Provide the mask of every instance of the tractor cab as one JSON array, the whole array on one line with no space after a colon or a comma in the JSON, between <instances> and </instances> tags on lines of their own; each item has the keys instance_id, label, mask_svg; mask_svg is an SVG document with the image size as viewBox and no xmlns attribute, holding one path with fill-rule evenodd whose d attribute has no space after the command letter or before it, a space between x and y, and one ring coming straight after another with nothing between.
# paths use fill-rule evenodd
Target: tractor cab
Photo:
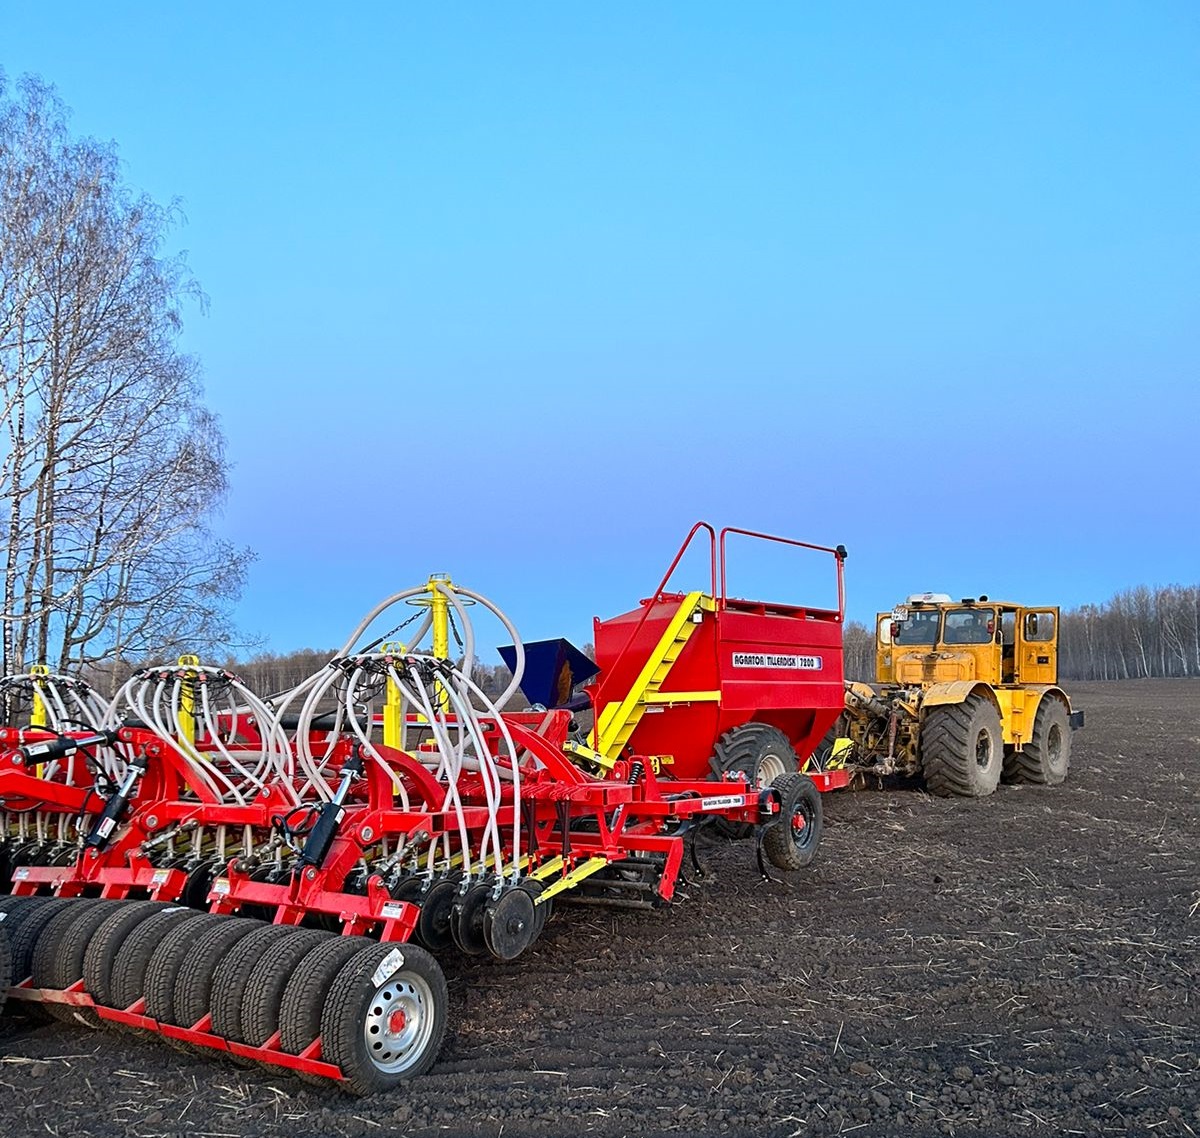
<instances>
[{"instance_id":1,"label":"tractor cab","mask_svg":"<svg viewBox=\"0 0 1200 1138\"><path fill-rule=\"evenodd\" d=\"M986 595L954 601L948 594L924 593L913 595L889 613L878 613L876 669L877 681L908 687L925 687L932 684L961 681L981 681L994 686L1057 683L1058 608L1032 608L990 600Z\"/></svg>"}]
</instances>

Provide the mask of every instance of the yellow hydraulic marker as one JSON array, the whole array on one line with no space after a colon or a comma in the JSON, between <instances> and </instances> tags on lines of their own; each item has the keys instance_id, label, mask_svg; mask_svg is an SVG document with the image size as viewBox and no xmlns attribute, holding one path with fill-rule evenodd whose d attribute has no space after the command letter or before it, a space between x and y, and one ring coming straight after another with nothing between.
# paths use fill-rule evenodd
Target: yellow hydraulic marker
<instances>
[{"instance_id":1,"label":"yellow hydraulic marker","mask_svg":"<svg viewBox=\"0 0 1200 1138\"><path fill-rule=\"evenodd\" d=\"M190 681L194 681L198 673L194 669L201 663L196 655L184 655L179 657L178 663L181 668L188 670L184 672L180 693L180 711L178 716L180 743L186 744L191 753L195 755L196 724L195 719L195 691Z\"/></svg>"},{"instance_id":2,"label":"yellow hydraulic marker","mask_svg":"<svg viewBox=\"0 0 1200 1138\"><path fill-rule=\"evenodd\" d=\"M34 679L34 685L32 707L30 717L30 726L37 728L47 728L49 724L49 719L47 707L44 698L41 693L44 682L40 679ZM48 666L41 664L31 666L30 674L36 677L49 676L50 672Z\"/></svg>"},{"instance_id":3,"label":"yellow hydraulic marker","mask_svg":"<svg viewBox=\"0 0 1200 1138\"><path fill-rule=\"evenodd\" d=\"M389 676L386 682L385 699L382 714L383 744L394 749L403 750L405 741L404 718L404 702L398 684ZM402 643L382 645L382 652L394 655L402 655L406 649Z\"/></svg>"},{"instance_id":4,"label":"yellow hydraulic marker","mask_svg":"<svg viewBox=\"0 0 1200 1138\"><path fill-rule=\"evenodd\" d=\"M49 725L49 718L48 711L44 698L41 693L43 682L39 679L34 679L34 685L30 721L31 727L46 729ZM48 666L41 664L31 666L30 674L36 677L49 676L50 672ZM44 772L44 764L37 764L35 771L37 777L42 777Z\"/></svg>"}]
</instances>

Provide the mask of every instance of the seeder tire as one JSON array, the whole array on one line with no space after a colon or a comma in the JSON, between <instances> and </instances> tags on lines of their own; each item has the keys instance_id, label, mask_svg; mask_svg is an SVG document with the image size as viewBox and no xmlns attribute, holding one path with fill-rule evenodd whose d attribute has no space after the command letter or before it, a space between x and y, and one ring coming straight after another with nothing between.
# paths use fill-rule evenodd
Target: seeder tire
<instances>
[{"instance_id":1,"label":"seeder tire","mask_svg":"<svg viewBox=\"0 0 1200 1138\"><path fill-rule=\"evenodd\" d=\"M1043 696L1036 713L1030 739L1021 751L1014 751L1005 755L1003 776L1006 782L1053 786L1064 782L1070 770L1071 736L1069 713L1061 700L1052 695Z\"/></svg>"},{"instance_id":2,"label":"seeder tire","mask_svg":"<svg viewBox=\"0 0 1200 1138\"><path fill-rule=\"evenodd\" d=\"M98 928L111 916L120 902L106 900L72 914L73 918L58 940L52 964L43 986L63 990L84 979L85 956ZM103 1026L103 1021L91 1008L73 1008L61 1018L95 1029ZM64 1009L54 1009L47 1006L52 1015Z\"/></svg>"},{"instance_id":3,"label":"seeder tire","mask_svg":"<svg viewBox=\"0 0 1200 1138\"><path fill-rule=\"evenodd\" d=\"M772 787L778 791L781 801L780 815L769 823L763 834L763 850L767 858L776 868L786 871L798 871L810 865L816 854L823 831L823 811L820 793L810 778L801 774L785 774L773 780Z\"/></svg>"},{"instance_id":4,"label":"seeder tire","mask_svg":"<svg viewBox=\"0 0 1200 1138\"><path fill-rule=\"evenodd\" d=\"M1003 760L1002 730L999 713L988 698L978 693L969 696L960 704L936 706L926 711L920 732L920 761L927 788L932 794L943 797L981 797L993 793L998 786Z\"/></svg>"},{"instance_id":5,"label":"seeder tire","mask_svg":"<svg viewBox=\"0 0 1200 1138\"><path fill-rule=\"evenodd\" d=\"M458 895L458 880L446 879L434 883L421 900L416 935L422 945L430 951L438 952L450 947L454 942L452 929L453 911Z\"/></svg>"},{"instance_id":6,"label":"seeder tire","mask_svg":"<svg viewBox=\"0 0 1200 1138\"><path fill-rule=\"evenodd\" d=\"M33 958L38 938L53 918L75 902L70 898L38 897L31 899L33 903L11 912L5 923L10 943L14 982L19 983L31 976Z\"/></svg>"},{"instance_id":7,"label":"seeder tire","mask_svg":"<svg viewBox=\"0 0 1200 1138\"><path fill-rule=\"evenodd\" d=\"M304 930L292 929L290 936L281 939L264 952L252 971L246 984L241 1011L240 1027L242 1041L253 1046L263 1046L280 1030L281 1004L285 990L301 961L322 942L333 939L333 934L319 930Z\"/></svg>"},{"instance_id":8,"label":"seeder tire","mask_svg":"<svg viewBox=\"0 0 1200 1138\"><path fill-rule=\"evenodd\" d=\"M176 982L185 958L197 939L217 925L229 919L223 915L204 913L196 920L187 922L172 929L153 952L145 973L144 991L146 1015L160 1022L173 1023L173 1005Z\"/></svg>"},{"instance_id":9,"label":"seeder tire","mask_svg":"<svg viewBox=\"0 0 1200 1138\"><path fill-rule=\"evenodd\" d=\"M289 926L271 924L254 930L237 942L222 959L213 976L210 1001L213 1033L235 1042L245 1042L242 1030L242 1011L248 982L255 968L265 954L281 940L295 935L295 930ZM237 1056L232 1056L235 1062L250 1063Z\"/></svg>"},{"instance_id":10,"label":"seeder tire","mask_svg":"<svg viewBox=\"0 0 1200 1138\"><path fill-rule=\"evenodd\" d=\"M0 922L0 1015L3 1012L7 996L7 991L12 982L11 950L7 934Z\"/></svg>"},{"instance_id":11,"label":"seeder tire","mask_svg":"<svg viewBox=\"0 0 1200 1138\"><path fill-rule=\"evenodd\" d=\"M287 984L280 1004L279 1021L282 1050L298 1056L320 1036L322 1014L331 986L346 962L358 952L377 944L367 937L333 937L311 950L298 965ZM305 1082L324 1085L325 1080L300 1072L296 1072Z\"/></svg>"},{"instance_id":12,"label":"seeder tire","mask_svg":"<svg viewBox=\"0 0 1200 1138\"><path fill-rule=\"evenodd\" d=\"M122 901L115 904L110 915L98 928L91 939L84 957L83 977L86 989L96 1003L105 1006L113 1006L111 991L111 973L116 956L127 938L139 924L164 907L162 903L150 901Z\"/></svg>"},{"instance_id":13,"label":"seeder tire","mask_svg":"<svg viewBox=\"0 0 1200 1138\"><path fill-rule=\"evenodd\" d=\"M85 899L79 898L54 916L42 930L35 945L31 965L33 985L37 988L63 990L82 980L84 951L92 933L110 914L110 903L99 899ZM66 1022L80 1022L92 1027L99 1026L99 1020L91 1010L68 1005L48 1003L42 1006L51 1017ZM89 930L83 939L71 938L71 930L82 921ZM73 946L73 951L64 951L67 945Z\"/></svg>"},{"instance_id":14,"label":"seeder tire","mask_svg":"<svg viewBox=\"0 0 1200 1138\"><path fill-rule=\"evenodd\" d=\"M226 956L243 939L264 926L262 921L247 918L225 917L221 924L214 926L196 940L184 958L177 977L172 1006L173 1023L185 1027L192 1026L209 1013L214 975Z\"/></svg>"},{"instance_id":15,"label":"seeder tire","mask_svg":"<svg viewBox=\"0 0 1200 1138\"><path fill-rule=\"evenodd\" d=\"M446 1031L448 998L445 977L435 959L417 945L384 943L362 950L345 963L330 988L321 1019L322 1056L339 1067L344 1077L342 1088L359 1096L387 1090L428 1071L438 1057Z\"/></svg>"},{"instance_id":16,"label":"seeder tire","mask_svg":"<svg viewBox=\"0 0 1200 1138\"><path fill-rule=\"evenodd\" d=\"M750 788L768 787L778 776L799 771L799 758L786 735L777 727L761 723L749 723L731 729L720 738L715 747L712 765L718 778L729 772L739 772L745 775ZM734 839L745 839L753 833L753 827L748 824L717 817L714 825L717 832Z\"/></svg>"},{"instance_id":17,"label":"seeder tire","mask_svg":"<svg viewBox=\"0 0 1200 1138\"><path fill-rule=\"evenodd\" d=\"M189 922L202 915L199 911L181 906L172 906L149 915L130 932L118 949L110 971L109 994L114 1007L125 1009L137 1002L144 994L146 974L150 960L165 936L178 925Z\"/></svg>"}]
</instances>

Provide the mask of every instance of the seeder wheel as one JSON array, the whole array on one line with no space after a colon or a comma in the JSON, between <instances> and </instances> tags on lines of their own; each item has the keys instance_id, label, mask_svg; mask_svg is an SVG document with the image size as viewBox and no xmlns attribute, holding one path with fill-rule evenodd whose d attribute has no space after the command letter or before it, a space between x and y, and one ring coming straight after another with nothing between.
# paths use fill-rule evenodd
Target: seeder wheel
<instances>
[{"instance_id":1,"label":"seeder wheel","mask_svg":"<svg viewBox=\"0 0 1200 1138\"><path fill-rule=\"evenodd\" d=\"M803 869L812 862L820 841L823 822L821 798L812 780L802 774L785 774L772 781L772 788L780 795L781 813L768 824L762 836L762 848L771 864L780 870L793 871Z\"/></svg>"},{"instance_id":2,"label":"seeder wheel","mask_svg":"<svg viewBox=\"0 0 1200 1138\"><path fill-rule=\"evenodd\" d=\"M0 1013L3 1012L7 996L7 991L12 982L11 955L9 940L1 922L0 925Z\"/></svg>"},{"instance_id":3,"label":"seeder wheel","mask_svg":"<svg viewBox=\"0 0 1200 1138\"><path fill-rule=\"evenodd\" d=\"M458 893L458 882L452 879L437 881L420 902L420 911L416 932L421 944L431 951L437 952L449 947L453 943L452 926L452 913Z\"/></svg>"},{"instance_id":4,"label":"seeder wheel","mask_svg":"<svg viewBox=\"0 0 1200 1138\"><path fill-rule=\"evenodd\" d=\"M444 1037L447 1017L447 988L443 972L430 954L413 944L378 944L356 954L341 968L330 990L321 1020L322 1056L340 1067L345 1079L344 1089L362 1095L388 1089L427 1071L435 1062Z\"/></svg>"},{"instance_id":5,"label":"seeder wheel","mask_svg":"<svg viewBox=\"0 0 1200 1138\"><path fill-rule=\"evenodd\" d=\"M488 950L484 932L485 910L491 901L493 885L481 882L472 886L453 904L450 924L453 940L460 950L470 955L481 955Z\"/></svg>"},{"instance_id":6,"label":"seeder wheel","mask_svg":"<svg viewBox=\"0 0 1200 1138\"><path fill-rule=\"evenodd\" d=\"M303 958L286 984L279 1011L279 1025L282 1049L291 1054L300 1055L321 1033L322 1015L330 989L341 969L352 956L376 943L366 937L332 937L315 947ZM298 1077L309 1083L324 1084L325 1080L303 1072L297 1072Z\"/></svg>"},{"instance_id":7,"label":"seeder wheel","mask_svg":"<svg viewBox=\"0 0 1200 1138\"><path fill-rule=\"evenodd\" d=\"M222 959L213 976L210 1003L213 1033L235 1042L245 1042L242 1030L242 1014L246 992L252 974L263 956L282 940L295 937L295 930L289 926L269 924L255 930L241 939ZM246 1064L252 1062L235 1055L231 1057L235 1063Z\"/></svg>"},{"instance_id":8,"label":"seeder wheel","mask_svg":"<svg viewBox=\"0 0 1200 1138\"><path fill-rule=\"evenodd\" d=\"M506 889L499 898L489 903L484 911L483 932L487 948L493 956L502 961L510 961L519 956L533 944L540 931L535 905L528 891L519 887Z\"/></svg>"},{"instance_id":9,"label":"seeder wheel","mask_svg":"<svg viewBox=\"0 0 1200 1138\"><path fill-rule=\"evenodd\" d=\"M88 944L83 963L83 977L87 991L97 1004L114 1007L111 991L112 970L117 954L127 939L141 923L167 906L156 902L146 901L120 901L113 905L107 918L99 926Z\"/></svg>"},{"instance_id":10,"label":"seeder wheel","mask_svg":"<svg viewBox=\"0 0 1200 1138\"><path fill-rule=\"evenodd\" d=\"M151 914L133 929L118 948L110 970L108 989L113 1006L122 1009L130 1006L144 995L146 973L152 956L165 936L178 925L198 918L202 915L199 911L182 907L171 907Z\"/></svg>"},{"instance_id":11,"label":"seeder wheel","mask_svg":"<svg viewBox=\"0 0 1200 1138\"><path fill-rule=\"evenodd\" d=\"M214 926L196 940L184 958L177 976L172 1005L172 1023L185 1027L192 1027L210 1011L214 975L226 957L242 939L267 926L259 920L235 917L224 917L221 923Z\"/></svg>"},{"instance_id":12,"label":"seeder wheel","mask_svg":"<svg viewBox=\"0 0 1200 1138\"><path fill-rule=\"evenodd\" d=\"M74 899L72 904L56 914L42 930L37 939L32 958L31 971L34 988L67 989L82 979L84 955L87 945L95 931L112 913L112 902L96 899ZM78 1022L90 1027L100 1027L100 1020L92 1010L60 1004L46 1003L43 1009L53 1018L69 1022ZM82 925L81 933L75 933L76 926Z\"/></svg>"},{"instance_id":13,"label":"seeder wheel","mask_svg":"<svg viewBox=\"0 0 1200 1138\"><path fill-rule=\"evenodd\" d=\"M332 934L324 931L291 929L289 936L282 938L262 954L246 982L240 1014L241 1039L253 1046L263 1046L280 1028L281 1001L287 985L302 960L319 945L332 938Z\"/></svg>"}]
</instances>

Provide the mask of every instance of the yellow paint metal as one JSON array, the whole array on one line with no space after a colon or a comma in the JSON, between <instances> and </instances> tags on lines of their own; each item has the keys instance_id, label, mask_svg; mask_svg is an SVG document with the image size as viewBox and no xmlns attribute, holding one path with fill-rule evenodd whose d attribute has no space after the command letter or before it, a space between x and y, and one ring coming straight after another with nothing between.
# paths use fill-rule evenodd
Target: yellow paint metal
<instances>
[{"instance_id":1,"label":"yellow paint metal","mask_svg":"<svg viewBox=\"0 0 1200 1138\"><path fill-rule=\"evenodd\" d=\"M560 870L564 864L562 856L556 856L541 864L528 875L532 878L540 881L552 875Z\"/></svg>"},{"instance_id":2,"label":"yellow paint metal","mask_svg":"<svg viewBox=\"0 0 1200 1138\"><path fill-rule=\"evenodd\" d=\"M30 718L30 726L38 728L46 728L49 724L48 710L42 692L43 680L34 678L33 697ZM41 663L30 667L30 674L36 677L49 676L50 672L49 667Z\"/></svg>"},{"instance_id":3,"label":"yellow paint metal","mask_svg":"<svg viewBox=\"0 0 1200 1138\"><path fill-rule=\"evenodd\" d=\"M389 676L386 682L385 699L382 711L382 732L384 745L399 750L404 749L404 701L398 684ZM385 654L402 655L405 650L404 644L384 644L381 649Z\"/></svg>"},{"instance_id":4,"label":"yellow paint metal","mask_svg":"<svg viewBox=\"0 0 1200 1138\"><path fill-rule=\"evenodd\" d=\"M692 619L695 612L716 611L714 599L698 590L685 595L644 666L623 700L610 703L601 710L589 741L596 750L615 762L650 702L668 702L651 698L661 694L661 686L691 635L698 626ZM670 693L670 699L697 693Z\"/></svg>"},{"instance_id":5,"label":"yellow paint metal","mask_svg":"<svg viewBox=\"0 0 1200 1138\"><path fill-rule=\"evenodd\" d=\"M180 698L180 710L178 715L179 733L179 742L186 743L191 751L195 755L195 695L187 680L195 680L197 673L193 670L201 663L196 655L183 655L178 658L178 665L184 670L184 682L181 687Z\"/></svg>"},{"instance_id":6,"label":"yellow paint metal","mask_svg":"<svg viewBox=\"0 0 1200 1138\"><path fill-rule=\"evenodd\" d=\"M430 575L428 583L432 616L432 654L441 660L449 660L450 656L449 617L450 601L442 590L453 588L449 575ZM440 680L435 680L435 698L438 709L443 712L447 711L450 703L448 694Z\"/></svg>"},{"instance_id":7,"label":"yellow paint metal","mask_svg":"<svg viewBox=\"0 0 1200 1138\"><path fill-rule=\"evenodd\" d=\"M583 744L567 739L563 747L565 753L572 755L607 770L611 770L615 764L615 759Z\"/></svg>"},{"instance_id":8,"label":"yellow paint metal","mask_svg":"<svg viewBox=\"0 0 1200 1138\"><path fill-rule=\"evenodd\" d=\"M574 887L587 877L608 864L608 859L602 856L591 858L577 866L557 881L547 887L535 900L535 904L541 903L566 890Z\"/></svg>"},{"instance_id":9,"label":"yellow paint metal","mask_svg":"<svg viewBox=\"0 0 1200 1138\"><path fill-rule=\"evenodd\" d=\"M664 704L669 705L699 702L718 702L722 696L719 690L711 691L647 692L644 699L647 704Z\"/></svg>"}]
</instances>

